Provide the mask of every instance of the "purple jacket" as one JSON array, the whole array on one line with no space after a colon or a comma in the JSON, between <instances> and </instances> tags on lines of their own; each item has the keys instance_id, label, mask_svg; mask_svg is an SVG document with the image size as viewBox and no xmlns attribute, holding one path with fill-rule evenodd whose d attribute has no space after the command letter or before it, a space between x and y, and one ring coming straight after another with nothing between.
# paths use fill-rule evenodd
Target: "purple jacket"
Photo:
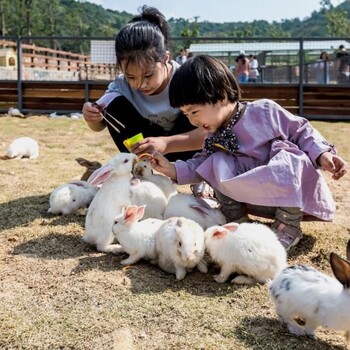
<instances>
[{"instance_id":1,"label":"purple jacket","mask_svg":"<svg viewBox=\"0 0 350 350\"><path fill-rule=\"evenodd\" d=\"M231 198L239 202L272 207L299 207L304 213L321 220L330 221L334 218L335 205L329 188L316 163L318 156L327 151L336 152L334 146L328 143L317 130L315 130L305 118L295 116L273 101L266 99L248 102L245 111L232 130L236 135L241 148L233 154L218 151L209 156L205 151L198 153L191 159L185 162L180 160L175 162L178 184L196 183L205 180L214 188Z\"/></svg>"}]
</instances>

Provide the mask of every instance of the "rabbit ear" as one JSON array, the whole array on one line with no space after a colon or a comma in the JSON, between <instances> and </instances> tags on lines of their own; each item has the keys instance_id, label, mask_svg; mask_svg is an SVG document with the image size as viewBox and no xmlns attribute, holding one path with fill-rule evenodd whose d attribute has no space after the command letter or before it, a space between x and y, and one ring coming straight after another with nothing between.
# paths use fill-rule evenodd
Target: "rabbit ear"
<instances>
[{"instance_id":1,"label":"rabbit ear","mask_svg":"<svg viewBox=\"0 0 350 350\"><path fill-rule=\"evenodd\" d=\"M124 218L125 223L132 221L134 221L135 218L137 214L138 207L135 205L131 205L127 207L125 211Z\"/></svg>"},{"instance_id":2,"label":"rabbit ear","mask_svg":"<svg viewBox=\"0 0 350 350\"><path fill-rule=\"evenodd\" d=\"M347 245L346 252L347 260L350 261L350 238L347 243Z\"/></svg>"},{"instance_id":3,"label":"rabbit ear","mask_svg":"<svg viewBox=\"0 0 350 350\"><path fill-rule=\"evenodd\" d=\"M218 226L214 229L212 233L212 237L216 239L220 239L222 238L230 232L222 226Z\"/></svg>"},{"instance_id":4,"label":"rabbit ear","mask_svg":"<svg viewBox=\"0 0 350 350\"><path fill-rule=\"evenodd\" d=\"M145 210L146 205L141 205L143 206L137 207L137 209L135 217L136 220L140 220L143 217Z\"/></svg>"},{"instance_id":5,"label":"rabbit ear","mask_svg":"<svg viewBox=\"0 0 350 350\"><path fill-rule=\"evenodd\" d=\"M88 179L87 182L92 185L97 185L102 183L108 179L112 174L112 172L114 169L111 165L107 164L98 169L93 172Z\"/></svg>"},{"instance_id":6,"label":"rabbit ear","mask_svg":"<svg viewBox=\"0 0 350 350\"><path fill-rule=\"evenodd\" d=\"M92 165L91 162L84 158L80 157L79 157L75 159L78 163L80 165L86 167L88 167Z\"/></svg>"},{"instance_id":7,"label":"rabbit ear","mask_svg":"<svg viewBox=\"0 0 350 350\"><path fill-rule=\"evenodd\" d=\"M350 263L346 260L342 258L338 255L337 254L332 252L330 256L330 261L332 270L335 276L340 283L343 284L344 288L349 288L350 286Z\"/></svg>"},{"instance_id":8,"label":"rabbit ear","mask_svg":"<svg viewBox=\"0 0 350 350\"><path fill-rule=\"evenodd\" d=\"M223 225L223 227L230 231L236 231L238 229L239 225L238 223L232 222L230 223L226 223L228 224Z\"/></svg>"},{"instance_id":9,"label":"rabbit ear","mask_svg":"<svg viewBox=\"0 0 350 350\"><path fill-rule=\"evenodd\" d=\"M200 213L200 214L208 216L209 214L209 210L206 208L200 205L190 205L189 207Z\"/></svg>"}]
</instances>

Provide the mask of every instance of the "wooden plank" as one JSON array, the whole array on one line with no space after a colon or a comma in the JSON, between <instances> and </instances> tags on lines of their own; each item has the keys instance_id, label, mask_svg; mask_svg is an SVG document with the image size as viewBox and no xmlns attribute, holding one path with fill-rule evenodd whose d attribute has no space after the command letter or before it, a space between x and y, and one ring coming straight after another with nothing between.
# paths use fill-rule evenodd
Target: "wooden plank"
<instances>
[{"instance_id":1,"label":"wooden plank","mask_svg":"<svg viewBox=\"0 0 350 350\"><path fill-rule=\"evenodd\" d=\"M58 99L67 98L84 98L85 94L83 90L61 89L56 90L52 89L47 90L42 88L38 89L31 89L25 88L23 91L23 97L27 98L38 97L46 98L55 97Z\"/></svg>"},{"instance_id":2,"label":"wooden plank","mask_svg":"<svg viewBox=\"0 0 350 350\"><path fill-rule=\"evenodd\" d=\"M348 100L328 100L308 99L304 99L304 106L316 106L321 107L347 108L348 108L350 112L350 99Z\"/></svg>"},{"instance_id":3,"label":"wooden plank","mask_svg":"<svg viewBox=\"0 0 350 350\"><path fill-rule=\"evenodd\" d=\"M24 109L43 110L54 110L58 111L63 110L74 110L81 111L82 109L82 104L80 103L57 103L57 101L49 103L45 102L44 103L35 101L36 102L30 101L24 101L23 103L23 107Z\"/></svg>"},{"instance_id":4,"label":"wooden plank","mask_svg":"<svg viewBox=\"0 0 350 350\"><path fill-rule=\"evenodd\" d=\"M348 116L350 115L349 110L349 108L337 108L321 107L317 107L313 106L315 107L304 107L304 114L307 115L320 115L325 116L329 115L332 116L336 115L341 116Z\"/></svg>"}]
</instances>

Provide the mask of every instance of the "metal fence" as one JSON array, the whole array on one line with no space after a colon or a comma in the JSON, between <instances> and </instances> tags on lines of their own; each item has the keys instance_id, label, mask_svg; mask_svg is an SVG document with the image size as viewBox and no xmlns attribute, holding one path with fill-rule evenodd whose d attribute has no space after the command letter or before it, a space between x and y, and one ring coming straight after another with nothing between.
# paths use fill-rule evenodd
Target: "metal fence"
<instances>
[{"instance_id":1,"label":"metal fence","mask_svg":"<svg viewBox=\"0 0 350 350\"><path fill-rule=\"evenodd\" d=\"M233 70L235 69L235 59L241 51L256 56L259 63L259 83L288 83L339 84L338 63L336 57L336 52L340 45L350 48L350 42L344 38L319 38L315 39L295 38L236 38L232 37L190 38L179 37L170 39L169 48L172 58L175 59L182 47L188 47L190 52L194 55L203 53L218 57L223 61ZM113 80L116 74L114 47L114 38L104 37L0 37L0 80L11 80L20 81L24 80L43 81L108 81ZM320 60L321 52L327 52L329 58L326 62Z\"/></svg>"}]
</instances>

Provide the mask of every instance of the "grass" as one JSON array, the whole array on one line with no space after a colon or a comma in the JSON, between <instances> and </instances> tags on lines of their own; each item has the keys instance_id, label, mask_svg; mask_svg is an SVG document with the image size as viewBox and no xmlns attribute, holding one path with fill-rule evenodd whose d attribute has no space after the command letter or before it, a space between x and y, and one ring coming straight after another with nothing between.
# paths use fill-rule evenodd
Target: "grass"
<instances>
[{"instance_id":1,"label":"grass","mask_svg":"<svg viewBox=\"0 0 350 350\"><path fill-rule=\"evenodd\" d=\"M278 320L268 294L266 285L243 286L237 287L227 283L220 285L213 281L214 266L206 276L195 271L181 281L144 262L125 268L119 262L123 257L100 253L81 241L84 230L84 216L77 214L65 216L54 216L47 213L49 196L52 190L60 184L79 177L85 170L73 159L80 157L104 162L117 152L107 132L93 133L82 120L50 119L40 115L22 119L4 116L0 118L0 155L4 155L8 144L16 137L31 136L40 143L40 157L35 160L0 160L0 349L72 349L76 350L117 349L197 349L214 350L238 349L344 349L345 342L342 332L317 330L317 340L292 336ZM330 274L328 259L331 250L344 256L346 242L349 236L349 175L336 182L326 176L337 205L337 215L334 223L303 223L305 238L289 255L289 263L306 263ZM339 152L345 160L350 161L348 141L350 123L311 122L331 142L335 142Z\"/></svg>"}]
</instances>

